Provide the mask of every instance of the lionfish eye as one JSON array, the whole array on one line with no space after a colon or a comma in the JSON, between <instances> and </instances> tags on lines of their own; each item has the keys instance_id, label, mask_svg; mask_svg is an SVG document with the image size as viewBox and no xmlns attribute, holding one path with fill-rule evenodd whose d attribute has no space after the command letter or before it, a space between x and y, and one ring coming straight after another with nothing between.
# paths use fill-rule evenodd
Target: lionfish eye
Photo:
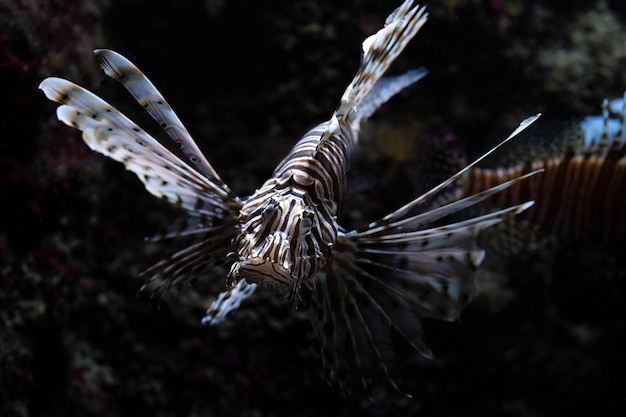
<instances>
[{"instance_id":1,"label":"lionfish eye","mask_svg":"<svg viewBox=\"0 0 626 417\"><path fill-rule=\"evenodd\" d=\"M277 210L278 208L278 203L275 199L270 199L265 202L262 206L261 211L261 218L263 222L267 222L273 215Z\"/></svg>"},{"instance_id":2,"label":"lionfish eye","mask_svg":"<svg viewBox=\"0 0 626 417\"><path fill-rule=\"evenodd\" d=\"M305 235L309 234L312 228L315 214L313 211L307 210L302 213L302 219L300 225L301 232L304 236Z\"/></svg>"}]
</instances>

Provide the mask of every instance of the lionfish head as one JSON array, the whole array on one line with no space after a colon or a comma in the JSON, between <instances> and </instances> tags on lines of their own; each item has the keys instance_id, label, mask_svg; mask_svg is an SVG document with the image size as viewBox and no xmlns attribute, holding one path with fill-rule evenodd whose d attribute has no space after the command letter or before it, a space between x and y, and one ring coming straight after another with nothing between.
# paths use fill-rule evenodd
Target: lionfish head
<instances>
[{"instance_id":1,"label":"lionfish head","mask_svg":"<svg viewBox=\"0 0 626 417\"><path fill-rule=\"evenodd\" d=\"M233 264L229 276L232 283L242 279L272 290L280 294L288 294L292 308L295 308L301 284L318 271L324 261L318 238L314 238L319 235L319 224L316 210L306 203L302 197L290 194L274 195L250 210L245 204L242 210L242 225L237 242L237 261Z\"/></svg>"}]
</instances>

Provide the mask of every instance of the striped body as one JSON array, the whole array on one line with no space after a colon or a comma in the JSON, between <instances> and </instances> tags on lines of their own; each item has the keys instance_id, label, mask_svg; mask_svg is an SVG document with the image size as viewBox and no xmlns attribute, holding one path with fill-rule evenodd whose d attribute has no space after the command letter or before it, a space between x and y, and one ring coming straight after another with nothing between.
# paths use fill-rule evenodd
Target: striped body
<instances>
[{"instance_id":1,"label":"striped body","mask_svg":"<svg viewBox=\"0 0 626 417\"><path fill-rule=\"evenodd\" d=\"M471 170L465 181L465 194L470 194L506 180L518 177L531 170L544 169L544 174L515 185L496 197L493 204L502 207L531 199L538 202L524 215L531 223L537 225L545 232L581 242L604 242L615 241L626 237L626 200L623 196L626 185L626 117L623 98L610 101L604 100L602 115L587 116L571 123L555 123L554 128L535 129L527 140L511 151L515 154L514 164L493 164L489 167L477 167Z\"/></svg>"},{"instance_id":2,"label":"striped body","mask_svg":"<svg viewBox=\"0 0 626 417\"><path fill-rule=\"evenodd\" d=\"M245 201L239 216L241 227L236 246L239 260L233 264L229 277L235 282L244 276L246 281L264 286L280 293L290 293L291 307L295 308L300 285L304 284L311 285L309 281L327 264L337 240L338 228L336 221L338 205L344 194L350 154L354 140L349 129L331 134L324 145L318 148L328 123L323 123L307 133L279 165L270 179Z\"/></svg>"},{"instance_id":3,"label":"striped body","mask_svg":"<svg viewBox=\"0 0 626 417\"><path fill-rule=\"evenodd\" d=\"M249 198L238 198L219 177L162 95L139 69L124 57L110 50L95 50L104 72L121 83L179 146L187 161L177 156L112 106L83 88L59 78L47 78L40 86L48 98L61 104L57 110L59 120L82 131L84 140L92 149L122 163L142 181L149 192L185 209L187 218L160 238L185 237L193 242L145 271L144 275L161 288L209 276L217 263L230 267L226 290L217 296L201 322L213 325L222 321L261 286L287 296L293 309L303 298L312 324L312 333L327 379L345 393L370 392L380 380L398 389L393 377L394 351L389 347L394 333L402 336L421 356L432 356L422 337L421 317L455 320L474 294L473 277L485 254L476 243L477 234L510 213L519 213L533 204L524 202L478 217L459 218L458 213L523 180L532 173L457 200L441 199L481 158L432 189L384 217L360 229L345 232L335 220L345 192L350 155L357 143L361 124L394 94L423 77L426 70L416 69L397 76L382 78L389 66L427 20L425 10L407 0L388 17L383 28L363 42L363 61L329 120L309 131L278 166L272 176ZM502 144L534 121L536 117L524 121ZM301 295L306 287L306 300Z\"/></svg>"}]
</instances>

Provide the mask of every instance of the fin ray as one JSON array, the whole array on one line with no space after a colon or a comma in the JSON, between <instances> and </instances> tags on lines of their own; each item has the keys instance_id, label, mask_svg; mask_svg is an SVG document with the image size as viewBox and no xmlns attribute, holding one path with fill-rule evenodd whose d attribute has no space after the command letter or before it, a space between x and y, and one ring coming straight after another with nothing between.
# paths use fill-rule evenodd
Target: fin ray
<instances>
[{"instance_id":1,"label":"fin ray","mask_svg":"<svg viewBox=\"0 0 626 417\"><path fill-rule=\"evenodd\" d=\"M225 184L200 150L181 121L165 99L150 80L129 60L120 54L111 50L103 49L95 49L94 53L98 59L105 74L119 82L130 92L140 105L144 108L179 147L194 166L205 176L213 179L222 186Z\"/></svg>"}]
</instances>

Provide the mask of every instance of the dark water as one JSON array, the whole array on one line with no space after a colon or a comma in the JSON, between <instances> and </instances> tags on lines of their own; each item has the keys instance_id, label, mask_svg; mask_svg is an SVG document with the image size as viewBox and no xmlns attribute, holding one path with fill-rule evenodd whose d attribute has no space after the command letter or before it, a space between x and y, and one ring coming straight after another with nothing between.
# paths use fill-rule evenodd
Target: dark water
<instances>
[{"instance_id":1,"label":"dark water","mask_svg":"<svg viewBox=\"0 0 626 417\"><path fill-rule=\"evenodd\" d=\"M53 105L35 88L45 76L55 75L71 79L117 103L137 120L144 120L128 95L98 71L90 50L102 47L115 49L135 62L164 94L225 180L240 196L250 193L271 173L276 163L309 127L330 116L358 64L361 40L377 30L398 1L292 1L254 2L236 1L172 2L159 6L140 0L97 2L90 6L41 1L37 5L0 2L0 91L3 109L0 164L0 415L7 416L207 416L344 416L356 414L370 416L558 416L576 412L594 415L621 415L626 407L625 312L626 252L619 242L601 246L558 240L556 245L524 248L520 255L488 262L477 297L464 312L462 323L426 322L426 340L435 352L435 361L421 365L410 351L400 358L412 400L391 397L377 406L360 399L345 399L328 389L306 337L307 322L270 294L260 295L220 328L200 328L199 321L210 300L223 284L226 272L218 270L192 287L157 298L140 292L139 272L168 252L167 245L148 245L142 239L165 228L179 212L150 196L123 167L89 151L76 132L56 122ZM420 182L414 163L421 139L447 137L469 155L483 150L497 132L510 130L526 116L542 111L548 118L564 119L597 112L602 98L620 96L626 87L626 13L622 2L484 1L469 2L441 1L429 6L430 20L391 69L396 72L423 65L430 70L428 77L384 107L364 130L363 145L354 159L354 182L363 186L347 200L342 216L346 225L358 224L390 211L417 194ZM394 151L383 138L398 131L407 139Z\"/></svg>"}]
</instances>

